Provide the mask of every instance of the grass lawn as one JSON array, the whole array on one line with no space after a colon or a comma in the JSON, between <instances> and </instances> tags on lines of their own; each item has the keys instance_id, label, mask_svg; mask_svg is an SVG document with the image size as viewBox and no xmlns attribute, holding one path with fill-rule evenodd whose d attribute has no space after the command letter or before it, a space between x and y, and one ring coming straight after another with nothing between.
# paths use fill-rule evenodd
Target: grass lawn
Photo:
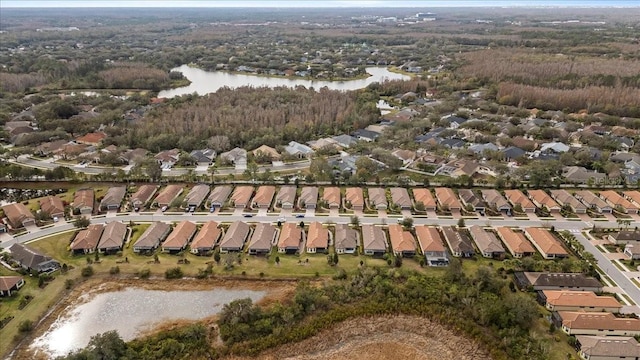
<instances>
[{"instance_id":1,"label":"grass lawn","mask_svg":"<svg viewBox=\"0 0 640 360\"><path fill-rule=\"evenodd\" d=\"M548 352L549 360L565 360L569 357L566 355L571 354L575 359L576 351L568 344L568 335L558 329L556 329L552 336L549 333L550 323L546 318L550 313L540 306L541 318L536 322L531 330L532 336L540 338L550 336L549 347Z\"/></svg>"}]
</instances>

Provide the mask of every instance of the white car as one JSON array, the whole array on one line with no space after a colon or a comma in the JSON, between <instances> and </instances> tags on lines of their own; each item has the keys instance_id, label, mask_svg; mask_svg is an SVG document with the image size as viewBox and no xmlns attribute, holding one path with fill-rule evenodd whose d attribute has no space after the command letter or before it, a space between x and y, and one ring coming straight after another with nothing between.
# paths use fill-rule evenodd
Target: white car
<instances>
[{"instance_id":1,"label":"white car","mask_svg":"<svg viewBox=\"0 0 640 360\"><path fill-rule=\"evenodd\" d=\"M167 206L163 206L161 209L162 212L165 212L166 211L168 207Z\"/></svg>"}]
</instances>

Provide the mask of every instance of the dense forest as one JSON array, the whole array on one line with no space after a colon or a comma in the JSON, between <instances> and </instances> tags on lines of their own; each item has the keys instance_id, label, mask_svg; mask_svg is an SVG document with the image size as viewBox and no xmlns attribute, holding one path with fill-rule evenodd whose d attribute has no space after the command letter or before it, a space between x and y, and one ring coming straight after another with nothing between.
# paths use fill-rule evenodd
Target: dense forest
<instances>
[{"instance_id":1,"label":"dense forest","mask_svg":"<svg viewBox=\"0 0 640 360\"><path fill-rule=\"evenodd\" d=\"M196 98L189 96L171 100L167 105L156 109L138 123L133 130L134 136L127 137L136 143L131 145L143 147L153 151L172 148L178 146L183 149L193 149L204 145L209 138L216 136L226 136L232 140L231 146L240 146L250 149L265 144L271 146L281 145L293 141L304 142L318 137L352 131L377 121L379 112L375 105L375 94L368 92L346 92L334 91L324 88L317 91L300 87L293 89L283 87L274 89L245 87L236 90L222 89L212 94Z\"/></svg>"},{"instance_id":2,"label":"dense forest","mask_svg":"<svg viewBox=\"0 0 640 360\"><path fill-rule=\"evenodd\" d=\"M94 338L89 347L60 360L89 359L111 354L120 359L214 359L230 355L251 356L286 343L296 342L315 335L324 329L350 318L391 314L412 314L431 319L482 344L493 359L531 360L548 359L551 337L544 334L530 335L541 319L539 307L531 295L516 291L504 271L481 266L473 276L464 275L459 261L454 260L442 277L397 269L363 268L353 275L339 274L331 281L322 284L301 282L291 300L266 307L255 306L249 299L235 301L225 305L217 323L217 330L198 324L170 330L125 344L116 334L110 333ZM223 344L211 346L218 334Z\"/></svg>"}]
</instances>

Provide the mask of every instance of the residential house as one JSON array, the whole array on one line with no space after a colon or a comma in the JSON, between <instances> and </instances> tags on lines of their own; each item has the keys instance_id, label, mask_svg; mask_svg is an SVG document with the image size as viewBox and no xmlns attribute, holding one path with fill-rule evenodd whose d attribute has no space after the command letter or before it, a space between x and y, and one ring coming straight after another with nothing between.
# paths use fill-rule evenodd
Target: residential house
<instances>
[{"instance_id":1,"label":"residential house","mask_svg":"<svg viewBox=\"0 0 640 360\"><path fill-rule=\"evenodd\" d=\"M624 212L622 213L634 214L638 214L638 207L622 196L613 190L604 190L600 192L599 196L615 209Z\"/></svg>"},{"instance_id":2,"label":"residential house","mask_svg":"<svg viewBox=\"0 0 640 360\"><path fill-rule=\"evenodd\" d=\"M208 198L208 202L211 207L215 207L220 208L225 204L230 195L232 191L232 186L228 185L223 185L221 186L215 186L211 192Z\"/></svg>"},{"instance_id":3,"label":"residential house","mask_svg":"<svg viewBox=\"0 0 640 360\"><path fill-rule=\"evenodd\" d=\"M441 237L436 227L431 227L423 225L415 226L415 231L419 245L425 257L428 266L445 266L449 264L449 258Z\"/></svg>"},{"instance_id":4,"label":"residential house","mask_svg":"<svg viewBox=\"0 0 640 360\"><path fill-rule=\"evenodd\" d=\"M3 206L2 208L9 224L15 229L23 227L35 225L35 217L24 204L20 203L15 203Z\"/></svg>"},{"instance_id":5,"label":"residential house","mask_svg":"<svg viewBox=\"0 0 640 360\"><path fill-rule=\"evenodd\" d=\"M595 335L618 336L633 336L640 335L640 319L632 318L617 318L613 313L560 311L553 314L552 319L555 325L569 335Z\"/></svg>"},{"instance_id":6,"label":"residential house","mask_svg":"<svg viewBox=\"0 0 640 360\"><path fill-rule=\"evenodd\" d=\"M76 158L80 155L84 153L91 148L90 146L73 142L67 142L67 143L54 151L54 155L66 160L71 160Z\"/></svg>"},{"instance_id":7,"label":"residential house","mask_svg":"<svg viewBox=\"0 0 640 360\"><path fill-rule=\"evenodd\" d=\"M183 192L184 188L182 185L174 184L170 184L162 190L160 192L154 201L158 207L170 206L174 200L176 200L180 195Z\"/></svg>"},{"instance_id":8,"label":"residential house","mask_svg":"<svg viewBox=\"0 0 640 360\"><path fill-rule=\"evenodd\" d=\"M52 218L64 219L64 205L62 201L59 197L55 196L48 196L39 200L40 207L41 211L47 214Z\"/></svg>"},{"instance_id":9,"label":"residential house","mask_svg":"<svg viewBox=\"0 0 640 360\"><path fill-rule=\"evenodd\" d=\"M117 221L112 221L105 225L99 240L97 247L98 252L106 254L112 254L116 253L122 249L125 241L125 237L127 232L127 225L121 222Z\"/></svg>"},{"instance_id":10,"label":"residential house","mask_svg":"<svg viewBox=\"0 0 640 360\"><path fill-rule=\"evenodd\" d=\"M25 283L23 278L18 276L0 276L0 297L6 297L11 296L12 292L18 291Z\"/></svg>"},{"instance_id":11,"label":"residential house","mask_svg":"<svg viewBox=\"0 0 640 360\"><path fill-rule=\"evenodd\" d=\"M585 214L587 211L587 206L582 203L573 196L567 191L562 189L553 189L555 190L550 190L551 196L560 206L565 207L565 206L571 209L571 211L577 214Z\"/></svg>"},{"instance_id":12,"label":"residential house","mask_svg":"<svg viewBox=\"0 0 640 360\"><path fill-rule=\"evenodd\" d=\"M415 256L416 252L416 242L413 236L410 231L405 231L400 224L390 224L388 227L389 233L389 237L391 245L392 250L395 256L410 257Z\"/></svg>"},{"instance_id":13,"label":"residential house","mask_svg":"<svg viewBox=\"0 0 640 360\"><path fill-rule=\"evenodd\" d=\"M325 187L323 190L323 200L326 205L329 209L339 209L341 204L341 192L339 187Z\"/></svg>"},{"instance_id":14,"label":"residential house","mask_svg":"<svg viewBox=\"0 0 640 360\"><path fill-rule=\"evenodd\" d=\"M488 206L497 211L511 216L512 211L512 207L506 199L500 193L500 192L494 189L485 189L481 190L482 197Z\"/></svg>"},{"instance_id":15,"label":"residential house","mask_svg":"<svg viewBox=\"0 0 640 360\"><path fill-rule=\"evenodd\" d=\"M392 201L395 206L402 210L412 210L412 202L407 189L398 187L392 187L390 191Z\"/></svg>"},{"instance_id":16,"label":"residential house","mask_svg":"<svg viewBox=\"0 0 640 360\"><path fill-rule=\"evenodd\" d=\"M149 202L155 194L159 187L156 185L141 185L131 197L130 200L130 204L133 209L139 209L145 207Z\"/></svg>"},{"instance_id":17,"label":"residential house","mask_svg":"<svg viewBox=\"0 0 640 360\"><path fill-rule=\"evenodd\" d=\"M240 209L248 208L250 205L250 201L253 194L254 187L250 186L237 186L233 192L231 196L230 200L234 207Z\"/></svg>"},{"instance_id":18,"label":"residential house","mask_svg":"<svg viewBox=\"0 0 640 360\"><path fill-rule=\"evenodd\" d=\"M251 230L248 224L240 221L234 221L229 227L223 237L220 243L220 253L235 252L240 252L244 249L244 245L248 238Z\"/></svg>"},{"instance_id":19,"label":"residential house","mask_svg":"<svg viewBox=\"0 0 640 360\"><path fill-rule=\"evenodd\" d=\"M8 248L14 261L19 263L22 268L28 271L33 270L39 272L50 272L56 270L60 267L59 263L51 258L25 245L19 243L15 243Z\"/></svg>"},{"instance_id":20,"label":"residential house","mask_svg":"<svg viewBox=\"0 0 640 360\"><path fill-rule=\"evenodd\" d=\"M283 209L292 209L295 205L295 199L297 190L296 186L286 185L280 188L276 196L276 202L275 206L280 207Z\"/></svg>"},{"instance_id":21,"label":"residential house","mask_svg":"<svg viewBox=\"0 0 640 360\"><path fill-rule=\"evenodd\" d=\"M386 210L388 206L385 188L369 188L368 190L369 206L378 210Z\"/></svg>"},{"instance_id":22,"label":"residential house","mask_svg":"<svg viewBox=\"0 0 640 360\"><path fill-rule=\"evenodd\" d=\"M513 146L509 146L501 151L505 162L511 162L521 158L526 155L526 151L518 147Z\"/></svg>"},{"instance_id":23,"label":"residential house","mask_svg":"<svg viewBox=\"0 0 640 360\"><path fill-rule=\"evenodd\" d=\"M521 258L525 256L530 256L534 255L536 251L529 241L526 238L522 232L517 232L510 228L506 227L497 227L496 230L498 235L508 250L514 258Z\"/></svg>"},{"instance_id":24,"label":"residential house","mask_svg":"<svg viewBox=\"0 0 640 360\"><path fill-rule=\"evenodd\" d=\"M222 232L217 222L213 221L209 221L204 223L197 234L194 238L190 246L190 252L197 255L206 255L212 252L214 248L221 236Z\"/></svg>"},{"instance_id":25,"label":"residential house","mask_svg":"<svg viewBox=\"0 0 640 360\"><path fill-rule=\"evenodd\" d=\"M578 190L574 195L575 197L590 209L599 213L612 213L613 207L608 204L592 192L588 190Z\"/></svg>"},{"instance_id":26,"label":"residential house","mask_svg":"<svg viewBox=\"0 0 640 360\"><path fill-rule=\"evenodd\" d=\"M347 188L346 190L345 197L346 205L352 209L352 210L356 210L360 211L364 209L364 196L362 188Z\"/></svg>"},{"instance_id":27,"label":"residential house","mask_svg":"<svg viewBox=\"0 0 640 360\"><path fill-rule=\"evenodd\" d=\"M588 277L581 273L557 273L535 272L514 272L516 284L521 288L526 288L531 287L533 291L550 290L563 290L586 291L591 291L597 293L602 292L603 286L599 281L592 277Z\"/></svg>"},{"instance_id":28,"label":"residential house","mask_svg":"<svg viewBox=\"0 0 640 360\"><path fill-rule=\"evenodd\" d=\"M414 188L412 190L414 198L416 204L421 202L423 205L425 210L430 211L435 211L437 207L436 201L429 189L421 188Z\"/></svg>"},{"instance_id":29,"label":"residential house","mask_svg":"<svg viewBox=\"0 0 640 360\"><path fill-rule=\"evenodd\" d=\"M474 154L481 155L488 151L492 151L494 152L499 150L498 146L492 143L484 143L482 144L475 144L468 146L468 150L473 152Z\"/></svg>"},{"instance_id":30,"label":"residential house","mask_svg":"<svg viewBox=\"0 0 640 360\"><path fill-rule=\"evenodd\" d=\"M541 145L539 152L539 156L556 156L562 153L568 152L571 148L569 146L563 143L559 142L552 142L548 143L545 143Z\"/></svg>"},{"instance_id":31,"label":"residential house","mask_svg":"<svg viewBox=\"0 0 640 360\"><path fill-rule=\"evenodd\" d=\"M458 212L462 210L462 206L455 193L452 189L443 187L435 188L435 194L439 204L442 209L447 209L453 212Z\"/></svg>"},{"instance_id":32,"label":"residential house","mask_svg":"<svg viewBox=\"0 0 640 360\"><path fill-rule=\"evenodd\" d=\"M357 250L358 242L358 234L356 230L351 228L346 224L336 224L335 226L334 245L336 253L341 254L355 254Z\"/></svg>"},{"instance_id":33,"label":"residential house","mask_svg":"<svg viewBox=\"0 0 640 360\"><path fill-rule=\"evenodd\" d=\"M381 133L374 131L363 129L358 129L351 135L355 137L355 138L362 141L371 142L375 141L381 134Z\"/></svg>"},{"instance_id":34,"label":"residential house","mask_svg":"<svg viewBox=\"0 0 640 360\"><path fill-rule=\"evenodd\" d=\"M327 252L328 248L329 240L329 234L328 230L323 227L322 223L318 222L312 222L309 226L309 228L306 240L306 253L322 253Z\"/></svg>"},{"instance_id":35,"label":"residential house","mask_svg":"<svg viewBox=\"0 0 640 360\"><path fill-rule=\"evenodd\" d=\"M578 166L567 166L562 168L562 175L566 182L577 184L594 184L592 185L602 184L606 178L606 174L586 169L586 168Z\"/></svg>"},{"instance_id":36,"label":"residential house","mask_svg":"<svg viewBox=\"0 0 640 360\"><path fill-rule=\"evenodd\" d=\"M608 240L616 245L640 243L640 230L635 229L631 230L622 230L615 233L607 235Z\"/></svg>"},{"instance_id":37,"label":"residential house","mask_svg":"<svg viewBox=\"0 0 640 360\"><path fill-rule=\"evenodd\" d=\"M149 253L155 251L159 247L161 242L165 239L171 230L170 225L162 222L153 222L150 226L140 237L133 246L134 253Z\"/></svg>"},{"instance_id":38,"label":"residential house","mask_svg":"<svg viewBox=\"0 0 640 360\"><path fill-rule=\"evenodd\" d=\"M248 253L252 255L268 254L271 250L272 246L275 241L277 233L277 228L272 225L268 223L258 223L255 228L250 240L248 247Z\"/></svg>"},{"instance_id":39,"label":"residential house","mask_svg":"<svg viewBox=\"0 0 640 360\"><path fill-rule=\"evenodd\" d=\"M439 174L447 175L454 178L457 178L464 175L464 176L473 177L476 173L481 172L489 172L488 168L482 166L474 161L463 159L459 159L448 162L435 172Z\"/></svg>"},{"instance_id":40,"label":"residential house","mask_svg":"<svg viewBox=\"0 0 640 360\"><path fill-rule=\"evenodd\" d=\"M530 199L532 200L533 204L540 208L545 208L551 213L559 213L562 207L557 203L543 190L537 190L531 189L533 190L528 190L528 194Z\"/></svg>"},{"instance_id":41,"label":"residential house","mask_svg":"<svg viewBox=\"0 0 640 360\"><path fill-rule=\"evenodd\" d=\"M342 135L335 136L332 138L336 143L336 144L342 147L343 148L348 148L356 144L358 140L354 137L349 135L344 134Z\"/></svg>"},{"instance_id":42,"label":"residential house","mask_svg":"<svg viewBox=\"0 0 640 360\"><path fill-rule=\"evenodd\" d=\"M397 149L392 152L392 155L401 160L403 164L403 165L407 165L414 161L416 157L416 153L414 151L401 149Z\"/></svg>"},{"instance_id":43,"label":"residential house","mask_svg":"<svg viewBox=\"0 0 640 360\"><path fill-rule=\"evenodd\" d=\"M364 224L362 227L362 232L363 250L365 255L380 257L384 255L387 251L387 244L386 237L382 228L375 225L368 224Z\"/></svg>"},{"instance_id":44,"label":"residential house","mask_svg":"<svg viewBox=\"0 0 640 360\"><path fill-rule=\"evenodd\" d=\"M235 166L235 169L241 170L245 170L247 167L247 150L237 147L229 151L220 154L220 158L224 161Z\"/></svg>"},{"instance_id":45,"label":"residential house","mask_svg":"<svg viewBox=\"0 0 640 360\"><path fill-rule=\"evenodd\" d=\"M85 229L78 232L75 237L70 246L71 251L75 254L88 254L93 253L96 249L101 237L103 230L103 224L92 224Z\"/></svg>"},{"instance_id":46,"label":"residential house","mask_svg":"<svg viewBox=\"0 0 640 360\"><path fill-rule=\"evenodd\" d=\"M154 159L160 164L162 169L169 169L173 167L175 163L179 160L180 154L180 149L175 148L171 150L165 150L160 152L154 156Z\"/></svg>"},{"instance_id":47,"label":"residential house","mask_svg":"<svg viewBox=\"0 0 640 360\"><path fill-rule=\"evenodd\" d=\"M186 195L184 201L186 208L191 208L198 209L204 201L208 194L210 189L209 185L202 184L198 184L193 187Z\"/></svg>"},{"instance_id":48,"label":"residential house","mask_svg":"<svg viewBox=\"0 0 640 360\"><path fill-rule=\"evenodd\" d=\"M197 231L197 227L195 223L188 221L182 221L177 224L173 230L162 244L162 251L169 253L178 253L186 249L187 246Z\"/></svg>"},{"instance_id":49,"label":"residential house","mask_svg":"<svg viewBox=\"0 0 640 360\"><path fill-rule=\"evenodd\" d=\"M72 206L74 214L91 215L93 212L95 200L94 193L93 189L80 189L75 192L73 201Z\"/></svg>"},{"instance_id":50,"label":"residential house","mask_svg":"<svg viewBox=\"0 0 640 360\"><path fill-rule=\"evenodd\" d=\"M618 336L614 337L606 336L598 336L578 335L576 338L577 348L579 349L578 354L581 359L590 360L616 360L623 359L636 360L640 359L640 345L634 337L628 337Z\"/></svg>"},{"instance_id":51,"label":"residential house","mask_svg":"<svg viewBox=\"0 0 640 360\"><path fill-rule=\"evenodd\" d=\"M125 163L129 165L134 165L139 163L144 159L145 159L148 153L147 149L137 148L135 149L131 149L126 151L120 155L121 160Z\"/></svg>"},{"instance_id":52,"label":"residential house","mask_svg":"<svg viewBox=\"0 0 640 360\"><path fill-rule=\"evenodd\" d=\"M515 207L519 206L524 213L535 213L535 206L527 197L522 191L518 190L505 190L504 193L507 200Z\"/></svg>"},{"instance_id":53,"label":"residential house","mask_svg":"<svg viewBox=\"0 0 640 360\"><path fill-rule=\"evenodd\" d=\"M261 145L261 146L251 151L254 156L257 157L267 157L272 161L277 161L281 159L281 155L280 154L276 149L266 145Z\"/></svg>"},{"instance_id":54,"label":"residential house","mask_svg":"<svg viewBox=\"0 0 640 360\"><path fill-rule=\"evenodd\" d=\"M119 209L122 202L127 191L126 186L118 186L116 187L110 187L107 191L100 203L100 209L104 211L117 210Z\"/></svg>"},{"instance_id":55,"label":"residential house","mask_svg":"<svg viewBox=\"0 0 640 360\"><path fill-rule=\"evenodd\" d=\"M473 240L483 257L488 258L503 258L505 254L505 250L500 242L494 233L486 231L482 227L477 225L474 225L469 228L469 231Z\"/></svg>"},{"instance_id":56,"label":"residential house","mask_svg":"<svg viewBox=\"0 0 640 360\"><path fill-rule=\"evenodd\" d=\"M312 156L314 152L314 150L308 146L294 141L292 141L286 146L285 147L285 151L290 155L295 156L299 158L308 158Z\"/></svg>"},{"instance_id":57,"label":"residential house","mask_svg":"<svg viewBox=\"0 0 640 360\"><path fill-rule=\"evenodd\" d=\"M567 252L560 242L557 240L549 230L541 228L528 227L523 230L525 235L541 254L543 258L548 259L564 258L569 256Z\"/></svg>"},{"instance_id":58,"label":"residential house","mask_svg":"<svg viewBox=\"0 0 640 360\"><path fill-rule=\"evenodd\" d=\"M189 155L194 159L199 166L211 166L216 157L216 151L211 149L201 149L199 150L195 150L191 151Z\"/></svg>"},{"instance_id":59,"label":"residential house","mask_svg":"<svg viewBox=\"0 0 640 360\"><path fill-rule=\"evenodd\" d=\"M453 129L453 130L457 129L463 124L469 120L467 119L453 115L448 115L443 117L442 116L441 120L448 120L449 122L449 129Z\"/></svg>"},{"instance_id":60,"label":"residential house","mask_svg":"<svg viewBox=\"0 0 640 360\"><path fill-rule=\"evenodd\" d=\"M303 243L304 239L304 232L302 228L298 227L298 225L294 223L285 223L282 227L279 237L278 242L278 252L285 254L295 254L299 252L301 243Z\"/></svg>"},{"instance_id":61,"label":"residential house","mask_svg":"<svg viewBox=\"0 0 640 360\"><path fill-rule=\"evenodd\" d=\"M94 146L99 146L107 136L107 134L103 132L96 132L92 133L89 133L75 139L76 143Z\"/></svg>"},{"instance_id":62,"label":"residential house","mask_svg":"<svg viewBox=\"0 0 640 360\"><path fill-rule=\"evenodd\" d=\"M635 242L633 243L629 243L625 245L623 252L630 260L640 260L640 242Z\"/></svg>"},{"instance_id":63,"label":"residential house","mask_svg":"<svg viewBox=\"0 0 640 360\"><path fill-rule=\"evenodd\" d=\"M317 208L318 191L318 187L304 187L301 189L301 193L298 200L298 208L313 209Z\"/></svg>"},{"instance_id":64,"label":"residential house","mask_svg":"<svg viewBox=\"0 0 640 360\"><path fill-rule=\"evenodd\" d=\"M37 146L36 149L35 153L36 155L45 156L49 156L61 148L66 144L69 142L66 140L55 140L57 141L47 142L43 143Z\"/></svg>"},{"instance_id":65,"label":"residential house","mask_svg":"<svg viewBox=\"0 0 640 360\"><path fill-rule=\"evenodd\" d=\"M475 194L473 190L469 189L459 189L458 194L462 203L466 208L470 208L469 207L473 209L473 211L478 211L484 214L486 209L487 205L484 201Z\"/></svg>"},{"instance_id":66,"label":"residential house","mask_svg":"<svg viewBox=\"0 0 640 360\"><path fill-rule=\"evenodd\" d=\"M640 191L624 191L622 195L634 205L640 207Z\"/></svg>"},{"instance_id":67,"label":"residential house","mask_svg":"<svg viewBox=\"0 0 640 360\"><path fill-rule=\"evenodd\" d=\"M451 226L445 226L441 228L443 236L451 251L451 254L455 257L464 257L466 258L471 257L476 253L471 242L467 235L458 231Z\"/></svg>"},{"instance_id":68,"label":"residential house","mask_svg":"<svg viewBox=\"0 0 640 360\"><path fill-rule=\"evenodd\" d=\"M252 207L256 208L265 209L271 208L270 207L274 197L276 188L273 186L263 185L258 188L254 197L252 201Z\"/></svg>"},{"instance_id":69,"label":"residential house","mask_svg":"<svg viewBox=\"0 0 640 360\"><path fill-rule=\"evenodd\" d=\"M339 150L340 148L335 141L331 138L320 138L322 139L313 140L306 143L315 151L318 151L323 149L334 150Z\"/></svg>"},{"instance_id":70,"label":"residential house","mask_svg":"<svg viewBox=\"0 0 640 360\"><path fill-rule=\"evenodd\" d=\"M550 311L574 311L597 312L602 312L619 313L622 308L622 304L612 296L597 296L594 292L586 291L554 290L544 290L539 292L540 298L540 302Z\"/></svg>"}]
</instances>

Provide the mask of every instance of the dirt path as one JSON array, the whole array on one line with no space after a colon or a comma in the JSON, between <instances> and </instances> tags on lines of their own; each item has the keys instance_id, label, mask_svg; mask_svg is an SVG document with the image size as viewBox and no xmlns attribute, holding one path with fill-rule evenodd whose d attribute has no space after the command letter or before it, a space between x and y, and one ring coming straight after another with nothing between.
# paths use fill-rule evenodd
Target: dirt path
<instances>
[{"instance_id":1,"label":"dirt path","mask_svg":"<svg viewBox=\"0 0 640 360\"><path fill-rule=\"evenodd\" d=\"M299 360L350 360L354 359L379 360L394 359L453 360L482 360L491 358L479 345L427 319L413 316L391 316L387 317L360 318L348 320L330 329L325 330L316 336L298 343L285 345L276 349L272 349L253 359L270 360L280 359ZM226 360L247 360L250 358L236 357L231 357Z\"/></svg>"}]
</instances>

